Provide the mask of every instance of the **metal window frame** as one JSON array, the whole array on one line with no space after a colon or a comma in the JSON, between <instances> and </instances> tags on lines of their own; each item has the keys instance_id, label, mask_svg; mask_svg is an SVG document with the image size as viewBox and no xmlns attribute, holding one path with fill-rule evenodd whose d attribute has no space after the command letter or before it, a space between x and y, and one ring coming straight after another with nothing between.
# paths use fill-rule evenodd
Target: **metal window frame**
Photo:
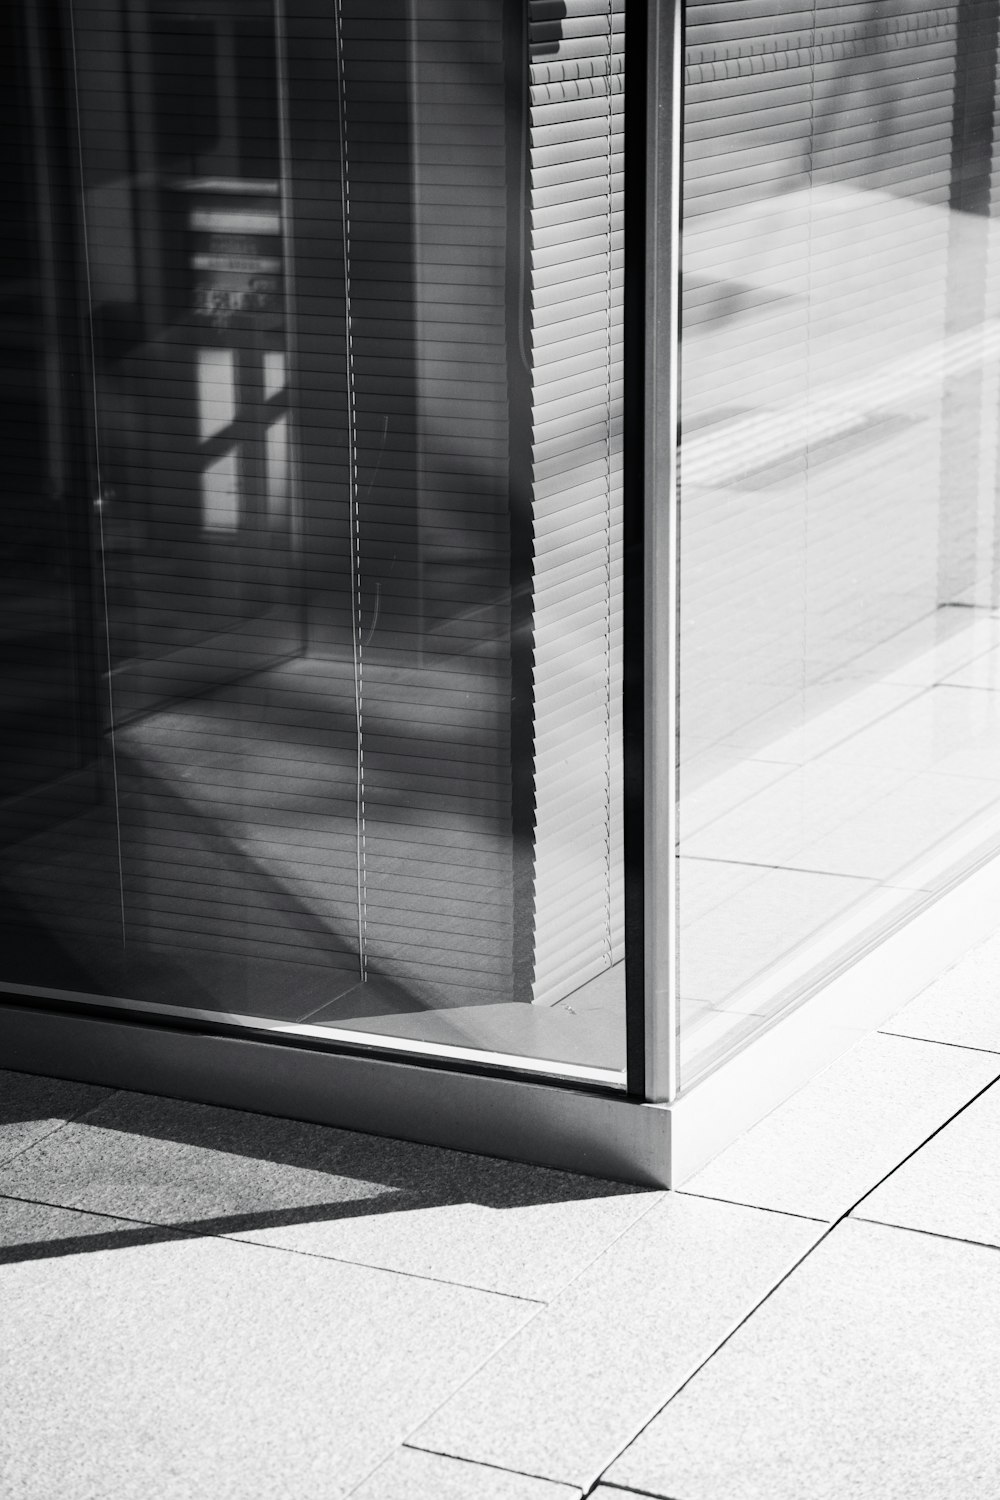
<instances>
[{"instance_id":1,"label":"metal window frame","mask_svg":"<svg viewBox=\"0 0 1000 1500\"><path fill-rule=\"evenodd\" d=\"M625 700L626 738L626 924L632 940L627 977L629 1040L629 1095L652 1103L673 1102L679 1088L677 966L677 738L679 558L677 489L683 55L683 0L629 0L646 47L626 50L625 415L626 553Z\"/></svg>"}]
</instances>

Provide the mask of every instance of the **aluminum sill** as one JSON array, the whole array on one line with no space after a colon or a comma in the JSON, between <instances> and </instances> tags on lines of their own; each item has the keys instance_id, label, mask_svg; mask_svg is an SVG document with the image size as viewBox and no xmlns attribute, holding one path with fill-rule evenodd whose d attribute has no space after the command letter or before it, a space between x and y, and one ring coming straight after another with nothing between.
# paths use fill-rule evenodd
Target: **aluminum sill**
<instances>
[{"instance_id":1,"label":"aluminum sill","mask_svg":"<svg viewBox=\"0 0 1000 1500\"><path fill-rule=\"evenodd\" d=\"M541 1080L313 1046L289 1038L279 1041L172 1027L161 1017L120 1019L21 995L0 995L0 1067L291 1118L659 1188L679 1185L869 1032L875 1029L997 927L1000 904L1000 856L988 860L668 1106L645 1104L611 1089L583 1088L571 1081Z\"/></svg>"},{"instance_id":2,"label":"aluminum sill","mask_svg":"<svg viewBox=\"0 0 1000 1500\"><path fill-rule=\"evenodd\" d=\"M620 1091L586 1089L553 1080L542 1081L307 1045L171 1026L161 1018L121 1019L64 1006L57 1011L43 1001L9 994L0 997L0 1067L307 1121L654 1187L669 1186L670 1118L667 1108L635 1102Z\"/></svg>"}]
</instances>

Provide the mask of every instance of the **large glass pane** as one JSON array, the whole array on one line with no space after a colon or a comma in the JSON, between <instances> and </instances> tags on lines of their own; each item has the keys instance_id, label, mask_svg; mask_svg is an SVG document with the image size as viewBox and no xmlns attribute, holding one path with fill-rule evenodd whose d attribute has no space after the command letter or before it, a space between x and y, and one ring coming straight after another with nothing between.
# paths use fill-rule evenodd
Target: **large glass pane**
<instances>
[{"instance_id":1,"label":"large glass pane","mask_svg":"<svg viewBox=\"0 0 1000 1500\"><path fill-rule=\"evenodd\" d=\"M90 624L101 576L93 565L85 401L79 377L84 351L79 265L81 249L74 212L71 120L59 86L44 86L41 70L58 66L58 50L50 50L35 6L5 6L0 17L0 110L5 146L1 168L6 215L0 254L0 426L3 523L0 543L0 845L3 855L3 897L0 914L4 980L90 990L97 972L115 989L123 971L121 896L114 809L104 793L111 767L102 715L104 666ZM70 848L59 831L71 826L75 831Z\"/></svg>"},{"instance_id":2,"label":"large glass pane","mask_svg":"<svg viewBox=\"0 0 1000 1500\"><path fill-rule=\"evenodd\" d=\"M680 982L685 1083L930 898L997 843L1000 832L1000 632L997 505L1000 398L998 168L995 140L998 7L991 3L747 3L688 6L684 168L681 558Z\"/></svg>"},{"instance_id":3,"label":"large glass pane","mask_svg":"<svg viewBox=\"0 0 1000 1500\"><path fill-rule=\"evenodd\" d=\"M574 9L518 0L74 0L72 104L78 115L85 253L77 266L96 416L79 585L92 612L95 787L87 810L11 844L3 880L39 931L82 968L71 984L35 956L19 979L142 1003L500 1053L617 1080L625 1053L621 825L621 367L623 8L619 0ZM98 929L84 895L98 862L111 883L113 927ZM60 87L39 62L38 90Z\"/></svg>"}]
</instances>

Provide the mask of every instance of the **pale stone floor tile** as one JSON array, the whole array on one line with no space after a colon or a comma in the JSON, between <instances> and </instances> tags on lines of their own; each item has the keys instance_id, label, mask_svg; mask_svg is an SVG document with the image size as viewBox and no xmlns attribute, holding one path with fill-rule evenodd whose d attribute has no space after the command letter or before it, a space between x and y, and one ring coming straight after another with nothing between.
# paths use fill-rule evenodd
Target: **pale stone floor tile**
<instances>
[{"instance_id":1,"label":"pale stone floor tile","mask_svg":"<svg viewBox=\"0 0 1000 1500\"><path fill-rule=\"evenodd\" d=\"M825 759L866 772L878 767L890 767L901 773L936 772L997 780L1000 776L1000 696L956 687L935 686L828 753Z\"/></svg>"},{"instance_id":2,"label":"pale stone floor tile","mask_svg":"<svg viewBox=\"0 0 1000 1500\"><path fill-rule=\"evenodd\" d=\"M855 1211L858 1218L1000 1246L1000 1085L993 1084L867 1196Z\"/></svg>"},{"instance_id":3,"label":"pale stone floor tile","mask_svg":"<svg viewBox=\"0 0 1000 1500\"><path fill-rule=\"evenodd\" d=\"M806 868L885 880L904 879L907 869L964 828L973 819L1000 801L1000 785L996 780L928 773L904 777L890 792L816 842L803 848L795 861Z\"/></svg>"},{"instance_id":4,"label":"pale stone floor tile","mask_svg":"<svg viewBox=\"0 0 1000 1500\"><path fill-rule=\"evenodd\" d=\"M200 1238L39 1205L0 1202L6 1247L0 1252L0 1389L4 1391L0 1446L4 1500L134 1500L142 1495L162 1500L339 1500L536 1312L533 1304L455 1286L226 1240Z\"/></svg>"},{"instance_id":5,"label":"pale stone floor tile","mask_svg":"<svg viewBox=\"0 0 1000 1500\"><path fill-rule=\"evenodd\" d=\"M977 657L946 678L946 684L967 687L972 689L1000 691L1000 649L995 648Z\"/></svg>"},{"instance_id":6,"label":"pale stone floor tile","mask_svg":"<svg viewBox=\"0 0 1000 1500\"><path fill-rule=\"evenodd\" d=\"M1000 1377L996 1357L996 1330L1000 1325L1000 1279L994 1250L849 1220L838 1227L741 1327L610 1468L598 1493L612 1500L617 1486L672 1500L877 1500L983 1500L996 1494L1000 1452Z\"/></svg>"},{"instance_id":7,"label":"pale stone floor tile","mask_svg":"<svg viewBox=\"0 0 1000 1500\"><path fill-rule=\"evenodd\" d=\"M958 671L989 651L1000 642L1000 620L991 616L973 615L973 623L968 625L969 613L963 610L939 610L933 611L916 624L881 643L843 668L836 668L827 675L832 677L847 675L885 683L896 682L930 686Z\"/></svg>"},{"instance_id":8,"label":"pale stone floor tile","mask_svg":"<svg viewBox=\"0 0 1000 1500\"><path fill-rule=\"evenodd\" d=\"M1000 1052L1000 937L999 933L969 953L880 1027L884 1032Z\"/></svg>"},{"instance_id":9,"label":"pale stone floor tile","mask_svg":"<svg viewBox=\"0 0 1000 1500\"><path fill-rule=\"evenodd\" d=\"M197 1104L123 1093L0 1170L0 1193L216 1235L226 1235L537 1300L551 1298L663 1195L630 1186L422 1145Z\"/></svg>"},{"instance_id":10,"label":"pale stone floor tile","mask_svg":"<svg viewBox=\"0 0 1000 1500\"><path fill-rule=\"evenodd\" d=\"M415 1446L587 1488L628 1440L823 1232L816 1222L673 1194L635 1225L504 1348L408 1440Z\"/></svg>"},{"instance_id":11,"label":"pale stone floor tile","mask_svg":"<svg viewBox=\"0 0 1000 1500\"><path fill-rule=\"evenodd\" d=\"M787 763L804 764L813 761L844 740L868 727L915 697L920 690L912 686L878 682L854 690L829 707L822 707L822 695L830 691L831 684L825 683L806 691L802 696L799 723L757 751L761 758Z\"/></svg>"},{"instance_id":12,"label":"pale stone floor tile","mask_svg":"<svg viewBox=\"0 0 1000 1500\"><path fill-rule=\"evenodd\" d=\"M747 798L743 803L706 825L682 842L680 851L683 856L774 866L803 865L798 853L892 791L901 779L894 766L843 765L829 756L791 769L785 776Z\"/></svg>"},{"instance_id":13,"label":"pale stone floor tile","mask_svg":"<svg viewBox=\"0 0 1000 1500\"><path fill-rule=\"evenodd\" d=\"M559 1484L535 1477L477 1464L403 1446L351 1494L350 1500L580 1500L581 1492L578 1487Z\"/></svg>"},{"instance_id":14,"label":"pale stone floor tile","mask_svg":"<svg viewBox=\"0 0 1000 1500\"><path fill-rule=\"evenodd\" d=\"M1000 1073L1000 1056L876 1033L868 1035L681 1186L681 1191L830 1220L848 1210L896 1165Z\"/></svg>"},{"instance_id":15,"label":"pale stone floor tile","mask_svg":"<svg viewBox=\"0 0 1000 1500\"><path fill-rule=\"evenodd\" d=\"M678 920L681 931L761 878L763 872L759 866L721 860L682 857L678 861Z\"/></svg>"},{"instance_id":16,"label":"pale stone floor tile","mask_svg":"<svg viewBox=\"0 0 1000 1500\"><path fill-rule=\"evenodd\" d=\"M751 796L790 773L791 767L774 761L744 759L688 792L683 789L686 785L683 770L681 774L682 789L678 805L679 836L682 842L708 824L723 816L742 804Z\"/></svg>"},{"instance_id":17,"label":"pale stone floor tile","mask_svg":"<svg viewBox=\"0 0 1000 1500\"><path fill-rule=\"evenodd\" d=\"M0 1164L9 1161L26 1149L59 1129L68 1121L91 1110L111 1096L113 1091L107 1088L0 1069Z\"/></svg>"},{"instance_id":18,"label":"pale stone floor tile","mask_svg":"<svg viewBox=\"0 0 1000 1500\"><path fill-rule=\"evenodd\" d=\"M755 880L732 893L726 900L684 928L679 949L681 991L721 1007L766 970L873 891L875 884L871 880L799 870L763 869Z\"/></svg>"}]
</instances>

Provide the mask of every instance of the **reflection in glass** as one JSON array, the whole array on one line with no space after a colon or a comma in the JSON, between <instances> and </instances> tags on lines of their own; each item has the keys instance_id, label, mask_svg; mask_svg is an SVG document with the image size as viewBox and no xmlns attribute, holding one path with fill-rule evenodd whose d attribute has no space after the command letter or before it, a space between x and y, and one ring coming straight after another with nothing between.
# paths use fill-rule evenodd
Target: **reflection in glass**
<instances>
[{"instance_id":1,"label":"reflection in glass","mask_svg":"<svg viewBox=\"0 0 1000 1500\"><path fill-rule=\"evenodd\" d=\"M61 718L51 715L30 743L81 765L87 782L70 811L42 811L7 841L2 879L12 915L4 978L135 1002L451 1044L617 1073L625 1062L621 832L621 365L623 8L620 0L589 5L569 23L548 4L331 0L72 0L78 141L39 142L28 100L20 117L25 236L51 236L46 214L81 212L81 253L61 280L35 254L37 358L70 359L73 321L87 328L95 418L64 501L81 540L47 555L31 599L63 621L33 653L19 640L10 671L33 684L62 672ZM27 41L26 87L55 109L63 86ZM61 203L43 203L37 150L60 153ZM38 377L38 422L66 423ZM44 304L76 284L81 305L47 311ZM57 483L29 472L30 503Z\"/></svg>"},{"instance_id":2,"label":"reflection in glass","mask_svg":"<svg viewBox=\"0 0 1000 1500\"><path fill-rule=\"evenodd\" d=\"M684 1083L941 888L1000 835L1000 628L997 513L1000 344L995 122L998 13L995 5L847 4L801 7L748 0L734 21L730 6L697 6L689 20L685 103L680 826L680 978Z\"/></svg>"}]
</instances>

